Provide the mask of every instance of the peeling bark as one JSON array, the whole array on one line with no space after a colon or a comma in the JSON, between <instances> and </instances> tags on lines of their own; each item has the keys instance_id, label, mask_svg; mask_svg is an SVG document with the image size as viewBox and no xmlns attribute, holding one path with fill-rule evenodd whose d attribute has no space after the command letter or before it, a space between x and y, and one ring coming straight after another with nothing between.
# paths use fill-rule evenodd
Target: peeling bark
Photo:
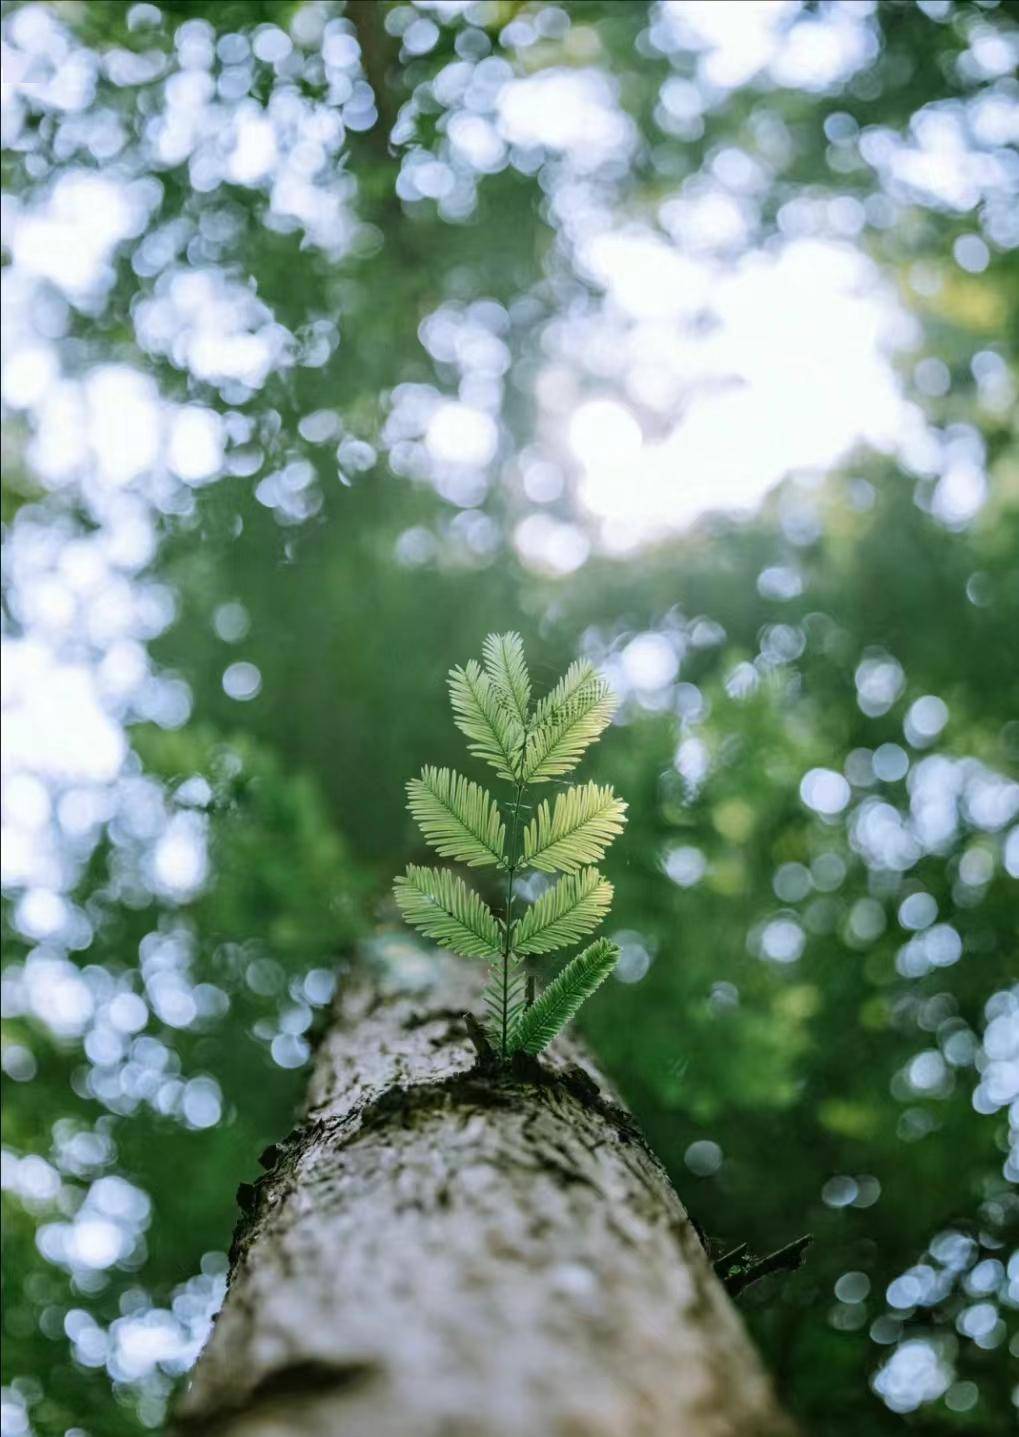
<instances>
[{"instance_id":1,"label":"peeling bark","mask_svg":"<svg viewBox=\"0 0 1019 1437\"><path fill-rule=\"evenodd\" d=\"M631 1118L577 1047L562 1040L548 1059L503 1075L484 1072L465 1033L462 1012L477 1003L476 968L438 959L424 988L397 979L345 985L335 1022L318 1051L304 1120L291 1137L262 1155L268 1171L243 1197L249 1210L235 1238L228 1298L178 1412L179 1433L220 1437L646 1437L790 1437L792 1428L672 1186Z\"/></svg>"}]
</instances>

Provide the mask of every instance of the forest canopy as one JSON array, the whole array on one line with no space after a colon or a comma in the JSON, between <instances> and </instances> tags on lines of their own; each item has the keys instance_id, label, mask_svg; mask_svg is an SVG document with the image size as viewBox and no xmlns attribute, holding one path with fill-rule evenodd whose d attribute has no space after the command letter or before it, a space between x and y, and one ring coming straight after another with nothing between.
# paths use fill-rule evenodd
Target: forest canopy
<instances>
[{"instance_id":1,"label":"forest canopy","mask_svg":"<svg viewBox=\"0 0 1019 1437\"><path fill-rule=\"evenodd\" d=\"M1019 471L1015 439L1019 289L1019 11L996 0L35 0L4 0L4 958L4 1437L122 1437L158 1428L222 1301L238 1184L252 1180L258 1151L288 1131L337 980L384 957L411 975L429 962L390 897L392 873L430 858L404 807L405 784L428 763L485 779L448 717L444 676L490 634L520 631L540 694L579 659L603 674L619 704L583 775L626 796L628 829L605 861L618 966L583 1011L582 1029L712 1243L764 1253L810 1231L809 1262L749 1289L741 1304L786 1405L809 1433L1012 1432L1019 1337L1019 999L1016 928L1019 863Z\"/></svg>"}]
</instances>

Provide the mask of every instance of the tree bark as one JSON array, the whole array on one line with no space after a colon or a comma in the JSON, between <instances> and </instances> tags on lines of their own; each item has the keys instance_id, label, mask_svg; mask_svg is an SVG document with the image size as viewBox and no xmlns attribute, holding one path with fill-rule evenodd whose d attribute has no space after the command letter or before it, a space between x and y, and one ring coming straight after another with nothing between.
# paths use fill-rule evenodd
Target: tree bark
<instances>
[{"instance_id":1,"label":"tree bark","mask_svg":"<svg viewBox=\"0 0 1019 1437\"><path fill-rule=\"evenodd\" d=\"M336 1018L317 1053L304 1120L289 1138L262 1156L269 1172L238 1196L247 1210L235 1238L228 1296L178 1412L178 1432L231 1437L670 1437L786 1437L794 1430L777 1406L762 1367L663 1168L588 1059L566 1039L543 1061L505 1075L486 1070L465 1034L462 1013L477 1006L476 967L417 955L383 979L344 983Z\"/></svg>"}]
</instances>

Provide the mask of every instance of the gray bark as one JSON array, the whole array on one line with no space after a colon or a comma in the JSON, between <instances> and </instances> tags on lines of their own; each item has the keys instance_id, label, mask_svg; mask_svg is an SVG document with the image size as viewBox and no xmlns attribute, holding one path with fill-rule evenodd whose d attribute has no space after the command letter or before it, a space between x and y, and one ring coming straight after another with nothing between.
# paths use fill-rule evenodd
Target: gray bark
<instances>
[{"instance_id":1,"label":"gray bark","mask_svg":"<svg viewBox=\"0 0 1019 1437\"><path fill-rule=\"evenodd\" d=\"M573 1044L561 1041L543 1064L500 1077L480 1070L460 1014L477 1005L476 968L437 960L423 987L418 958L416 990L405 978L345 985L334 1024L317 1052L305 1119L291 1137L264 1156L270 1171L243 1195L250 1210L235 1238L228 1298L177 1413L180 1433L244 1437L678 1437L789 1437L792 1427L776 1405L767 1378L667 1176L604 1080Z\"/></svg>"}]
</instances>

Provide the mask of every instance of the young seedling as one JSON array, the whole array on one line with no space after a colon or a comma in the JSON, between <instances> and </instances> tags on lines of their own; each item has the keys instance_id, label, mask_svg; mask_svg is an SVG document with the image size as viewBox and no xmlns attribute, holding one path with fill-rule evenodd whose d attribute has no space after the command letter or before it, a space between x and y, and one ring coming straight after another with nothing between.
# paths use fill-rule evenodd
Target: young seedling
<instances>
[{"instance_id":1,"label":"young seedling","mask_svg":"<svg viewBox=\"0 0 1019 1437\"><path fill-rule=\"evenodd\" d=\"M561 786L553 801L528 802L533 787L553 783L572 770L611 719L615 704L608 687L588 662L577 661L546 696L534 704L520 635L509 633L485 638L482 665L473 660L450 671L449 686L455 722L467 738L469 751L489 764L511 788L507 818L485 788L449 770L427 767L407 784L408 806L426 839L440 854L473 868L494 867L504 877L502 910L498 914L453 871L412 865L394 883L395 898L406 921L446 949L490 963L485 997L487 1038L503 1063L518 1051L536 1055L549 1044L614 968L620 950L602 937L578 953L536 998L520 960L577 944L599 926L610 906L614 888L594 867L623 826L626 806L609 787L592 783ZM516 912L518 880L526 870L563 875L529 906Z\"/></svg>"}]
</instances>

